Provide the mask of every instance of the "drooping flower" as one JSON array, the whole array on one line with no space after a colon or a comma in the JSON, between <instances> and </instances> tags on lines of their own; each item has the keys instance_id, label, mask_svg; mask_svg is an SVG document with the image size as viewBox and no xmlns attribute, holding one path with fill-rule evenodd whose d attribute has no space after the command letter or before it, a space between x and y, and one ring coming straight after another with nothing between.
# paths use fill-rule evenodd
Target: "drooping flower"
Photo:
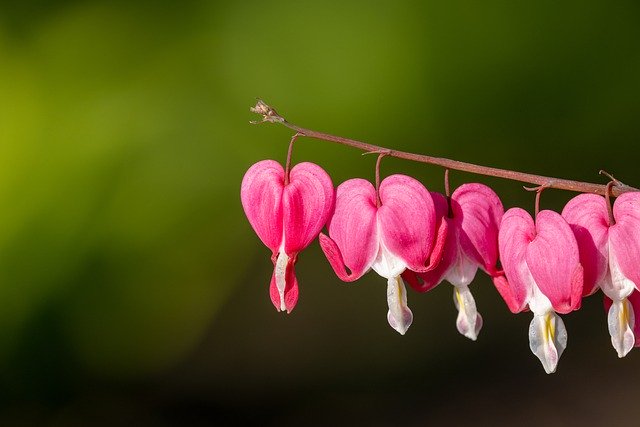
<instances>
[{"instance_id":1,"label":"drooping flower","mask_svg":"<svg viewBox=\"0 0 640 427\"><path fill-rule=\"evenodd\" d=\"M469 285L474 278L478 267L493 277L503 273L495 268L498 260L498 230L504 211L503 205L495 192L485 185L477 183L468 183L461 186L455 190L450 199L450 210L446 198L441 194L431 192L436 208L437 215L447 222L448 230L442 260L434 270L424 273L416 273L407 269L402 277L416 290L424 292L438 285L441 281L446 280L454 286L454 303L458 311L456 324L458 332L475 341L483 323L482 317L477 311L475 300L469 289Z\"/></svg>"},{"instance_id":2,"label":"drooping flower","mask_svg":"<svg viewBox=\"0 0 640 427\"><path fill-rule=\"evenodd\" d=\"M261 241L272 251L272 260L274 268L270 284L270 297L277 310L291 312L297 302L299 290L294 268L299 253L313 241L326 223L334 206L334 190L332 182L327 173L319 166L308 162L298 164L290 170L288 183L285 182L285 172L278 162L271 160L263 160L250 167L243 179L241 189L241 201L248 220Z\"/></svg>"},{"instance_id":3,"label":"drooping flower","mask_svg":"<svg viewBox=\"0 0 640 427\"><path fill-rule=\"evenodd\" d=\"M636 322L635 313L640 313L640 292L636 288L621 304L621 315L614 317L609 316L609 330L626 330L628 325L632 331L634 340L633 344L630 342L626 344L635 347L640 347L640 321ZM613 305L613 300L605 295L604 298L604 303L605 311L609 313ZM617 322L619 325L612 325L611 322Z\"/></svg>"},{"instance_id":4,"label":"drooping flower","mask_svg":"<svg viewBox=\"0 0 640 427\"><path fill-rule=\"evenodd\" d=\"M418 181L405 175L391 175L381 182L378 195L372 183L362 179L351 179L343 183L337 188L335 210L328 224L329 237L320 233L320 244L332 267L340 279L348 282L355 281L371 268L387 280L388 323L399 333L404 334L412 323L413 315L407 304L406 288L400 275L407 268L417 271L426 271L434 268L440 260L446 235L446 222L441 222L438 228L434 203L428 190Z\"/></svg>"},{"instance_id":5,"label":"drooping flower","mask_svg":"<svg viewBox=\"0 0 640 427\"><path fill-rule=\"evenodd\" d=\"M559 359L567 344L567 333L563 321L556 313L566 314L580 307L583 288L583 268L580 263L578 245L569 225L558 213L546 209L537 214L535 224L529 213L519 208L511 208L503 216L499 233L499 247L501 260L505 275L494 278L494 284L512 312L517 313L529 308L533 312L534 316L529 328L530 349L540 360L546 372L551 373L555 371Z\"/></svg>"},{"instance_id":6,"label":"drooping flower","mask_svg":"<svg viewBox=\"0 0 640 427\"><path fill-rule=\"evenodd\" d=\"M619 357L624 357L635 345L633 305L627 300L634 290L640 286L640 192L623 193L614 203L612 213L614 224L610 221L606 198L593 194L582 194L575 197L567 203L562 214L572 228L579 245L581 262L585 270L585 290L587 294L595 292L599 287L612 302L608 310L608 327L612 343Z\"/></svg>"}]
</instances>

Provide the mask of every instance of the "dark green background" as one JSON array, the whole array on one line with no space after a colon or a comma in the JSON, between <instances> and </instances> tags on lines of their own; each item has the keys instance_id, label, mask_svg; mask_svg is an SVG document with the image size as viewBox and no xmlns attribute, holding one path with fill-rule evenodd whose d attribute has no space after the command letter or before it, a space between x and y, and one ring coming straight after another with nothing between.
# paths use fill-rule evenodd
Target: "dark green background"
<instances>
[{"instance_id":1,"label":"dark green background","mask_svg":"<svg viewBox=\"0 0 640 427\"><path fill-rule=\"evenodd\" d=\"M389 147L540 174L599 182L598 169L605 169L630 185L640 186L638 143L640 139L640 4L636 1L494 1L406 2L326 1L153 2L46 0L0 2L0 424L8 426L52 426L365 425L370 426L463 424L546 425L635 425L640 349L620 361L610 344L600 295L585 299L582 310L564 317L570 341L556 374L547 376L527 345L529 314L511 315L485 276L471 286L486 324L476 344L457 334L450 285L444 284L428 294L408 294L416 320L404 338L386 325L385 281L371 273L353 285L338 281L315 242L300 258L297 270L302 289L299 304L291 315L276 313L269 299L270 255L251 230L239 203L240 182L248 166L264 158L283 161L291 131L273 125L249 126L249 108L260 96L297 124ZM337 184L351 177L372 178L375 159L348 148L313 140L300 140L294 158L319 163ZM453 185L477 179L493 186L507 206L533 207L533 198L520 184L453 173ZM406 173L421 179L429 189L442 191L441 169L390 159L383 162L383 174ZM559 210L572 194L548 190L541 199L543 207Z\"/></svg>"}]
</instances>

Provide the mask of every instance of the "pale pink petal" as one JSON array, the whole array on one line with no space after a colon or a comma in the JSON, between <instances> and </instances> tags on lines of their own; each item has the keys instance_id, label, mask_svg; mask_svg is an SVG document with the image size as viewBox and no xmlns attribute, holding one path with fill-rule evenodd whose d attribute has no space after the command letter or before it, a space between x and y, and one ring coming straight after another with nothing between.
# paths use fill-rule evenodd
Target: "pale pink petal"
<instances>
[{"instance_id":1,"label":"pale pink petal","mask_svg":"<svg viewBox=\"0 0 640 427\"><path fill-rule=\"evenodd\" d=\"M607 273L608 261L608 213L604 197L593 194L581 194L568 201L562 212L563 217L571 227L579 247L580 262L584 269L584 275L583 296L592 295L602 283Z\"/></svg>"},{"instance_id":2,"label":"pale pink petal","mask_svg":"<svg viewBox=\"0 0 640 427\"><path fill-rule=\"evenodd\" d=\"M516 313L525 309L532 290L530 272L526 262L527 247L535 237L535 225L532 218L525 210L518 208L511 208L504 214L499 231L499 247L501 262L506 277L500 276L494 278L494 284L512 312Z\"/></svg>"},{"instance_id":3,"label":"pale pink petal","mask_svg":"<svg viewBox=\"0 0 640 427\"><path fill-rule=\"evenodd\" d=\"M330 238L320 234L320 244L334 270L341 280L352 281L362 276L371 266L376 256L379 247L376 219L376 194L373 185L368 181L361 179L350 179L339 186L336 193L335 211L329 221L328 227ZM347 272L345 265L352 272Z\"/></svg>"},{"instance_id":4,"label":"pale pink petal","mask_svg":"<svg viewBox=\"0 0 640 427\"><path fill-rule=\"evenodd\" d=\"M299 289L294 267L296 260L295 258L287 258L284 283L285 285L283 290L278 290L279 280L280 279L276 277L282 272L278 272L279 266L275 266L270 285L270 296L273 304L278 311L285 311L289 314L291 312L297 303L299 294ZM280 295L282 292L284 296L284 301L282 300Z\"/></svg>"},{"instance_id":5,"label":"pale pink petal","mask_svg":"<svg viewBox=\"0 0 640 427\"><path fill-rule=\"evenodd\" d=\"M246 215L254 230L263 243L276 254L282 242L283 232L282 196L284 185L284 170L280 164L272 160L263 160L251 166L244 176L241 187L241 202Z\"/></svg>"},{"instance_id":6,"label":"pale pink petal","mask_svg":"<svg viewBox=\"0 0 640 427\"><path fill-rule=\"evenodd\" d=\"M477 183L468 183L461 186L455 190L451 198L451 202L453 214L453 219L462 231L459 238L459 243L462 249L470 258L475 260L484 271L491 275L499 274L496 268L498 257L498 237L499 227L504 211L503 205L495 192L485 185Z\"/></svg>"},{"instance_id":7,"label":"pale pink petal","mask_svg":"<svg viewBox=\"0 0 640 427\"><path fill-rule=\"evenodd\" d=\"M402 175L392 175L383 180L380 186L379 192L382 205L378 210L378 217L383 241L390 252L401 258L410 269L415 271L424 270L433 250L436 233L436 215L434 203L427 189L418 181L408 176ZM437 259L433 267L441 260Z\"/></svg>"},{"instance_id":8,"label":"pale pink petal","mask_svg":"<svg viewBox=\"0 0 640 427\"><path fill-rule=\"evenodd\" d=\"M623 194L616 199L613 209L614 217L617 223L609 228L609 235L610 251L615 252L616 261L622 275L635 284L636 289L640 288L640 192L631 192Z\"/></svg>"},{"instance_id":9,"label":"pale pink petal","mask_svg":"<svg viewBox=\"0 0 640 427\"><path fill-rule=\"evenodd\" d=\"M326 223L334 207L334 189L330 177L322 168L312 163L304 162L296 165L291 169L289 183L284 189L283 200L284 231L285 239L285 250L287 254L297 253L308 246L317 236Z\"/></svg>"},{"instance_id":10,"label":"pale pink petal","mask_svg":"<svg viewBox=\"0 0 640 427\"><path fill-rule=\"evenodd\" d=\"M582 267L579 261L579 253L577 243L573 233L565 220L558 213L548 210L544 210L538 213L536 220L536 238L527 246L526 261L535 282L542 293L548 298L556 312L567 313L580 307L582 293Z\"/></svg>"}]
</instances>

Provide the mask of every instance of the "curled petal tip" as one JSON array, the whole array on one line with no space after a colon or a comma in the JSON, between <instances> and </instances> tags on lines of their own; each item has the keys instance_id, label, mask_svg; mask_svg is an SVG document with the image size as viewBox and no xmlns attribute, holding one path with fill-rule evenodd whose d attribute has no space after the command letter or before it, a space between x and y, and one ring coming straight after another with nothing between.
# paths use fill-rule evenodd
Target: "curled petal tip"
<instances>
[{"instance_id":1,"label":"curled petal tip","mask_svg":"<svg viewBox=\"0 0 640 427\"><path fill-rule=\"evenodd\" d=\"M483 325L483 321L482 317L477 311L475 301L467 286L454 287L454 304L458 310L458 314L456 322L456 326L459 332L466 337L476 342L479 333Z\"/></svg>"},{"instance_id":2,"label":"curled petal tip","mask_svg":"<svg viewBox=\"0 0 640 427\"><path fill-rule=\"evenodd\" d=\"M398 276L388 279L387 298L389 310L387 316L390 326L402 335L404 335L412 323L413 315L407 304L406 289L402 279Z\"/></svg>"}]
</instances>

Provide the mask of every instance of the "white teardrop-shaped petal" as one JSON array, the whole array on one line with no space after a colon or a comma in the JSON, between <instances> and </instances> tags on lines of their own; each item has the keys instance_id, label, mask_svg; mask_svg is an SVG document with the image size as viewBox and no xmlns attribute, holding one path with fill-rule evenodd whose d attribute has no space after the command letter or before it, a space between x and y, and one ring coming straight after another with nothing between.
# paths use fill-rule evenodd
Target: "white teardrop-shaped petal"
<instances>
[{"instance_id":1,"label":"white teardrop-shaped petal","mask_svg":"<svg viewBox=\"0 0 640 427\"><path fill-rule=\"evenodd\" d=\"M530 349L540 360L547 374L555 372L560 357L566 347L567 341L567 334L566 329L562 320L555 312L550 311L543 315L535 315L530 324L529 333Z\"/></svg>"},{"instance_id":2,"label":"white teardrop-shaped petal","mask_svg":"<svg viewBox=\"0 0 640 427\"><path fill-rule=\"evenodd\" d=\"M482 327L483 323L482 317L477 311L475 301L468 287L469 286L454 286L454 303L458 311L456 323L457 328L460 333L471 340L475 341Z\"/></svg>"},{"instance_id":3,"label":"white teardrop-shaped petal","mask_svg":"<svg viewBox=\"0 0 640 427\"><path fill-rule=\"evenodd\" d=\"M276 285L280 299L280 305L281 303L280 311L287 311L285 303L285 299L284 295L286 283L286 269L289 259L288 255L287 255L282 248L278 255L275 270L275 277Z\"/></svg>"},{"instance_id":4,"label":"white teardrop-shaped petal","mask_svg":"<svg viewBox=\"0 0 640 427\"><path fill-rule=\"evenodd\" d=\"M614 300L608 312L608 327L613 347L616 349L619 358L625 357L635 345L635 338L633 330L635 319L633 308L626 298L622 300Z\"/></svg>"},{"instance_id":5,"label":"white teardrop-shaped petal","mask_svg":"<svg viewBox=\"0 0 640 427\"><path fill-rule=\"evenodd\" d=\"M387 316L390 326L398 332L403 335L405 334L412 322L413 318L412 313L407 304L406 288L400 276L396 276L388 279L387 298L389 310Z\"/></svg>"}]
</instances>

